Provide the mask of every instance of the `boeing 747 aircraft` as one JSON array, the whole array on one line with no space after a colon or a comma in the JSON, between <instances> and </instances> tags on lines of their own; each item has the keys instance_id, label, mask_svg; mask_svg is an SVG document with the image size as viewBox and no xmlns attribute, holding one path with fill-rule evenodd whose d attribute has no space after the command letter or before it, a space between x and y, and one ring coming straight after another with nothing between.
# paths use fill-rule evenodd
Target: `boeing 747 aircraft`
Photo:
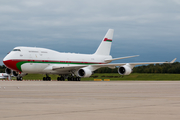
<instances>
[{"instance_id":1,"label":"boeing 747 aircraft","mask_svg":"<svg viewBox=\"0 0 180 120\"><path fill-rule=\"evenodd\" d=\"M12 74L17 77L17 80L22 80L23 76L29 73L46 74L46 77L43 77L43 80L48 81L52 79L47 75L52 74L57 74L61 76L56 79L59 81L63 81L67 78L69 80L79 81L81 77L90 77L96 69L103 67L116 68L114 67L119 66L118 71L119 75L129 75L132 71L135 65L150 64L172 63L176 60L176 57L173 61L169 62L162 62L130 63L109 63L115 60L125 59L127 58L136 57L139 55L117 58L113 58L110 54L111 47L113 36L114 31L113 29L109 29L98 48L94 54L85 54L65 53L59 52L52 50L43 48L31 47L15 47L3 60L3 62L7 68L6 69L6 73L8 74Z\"/></svg>"}]
</instances>

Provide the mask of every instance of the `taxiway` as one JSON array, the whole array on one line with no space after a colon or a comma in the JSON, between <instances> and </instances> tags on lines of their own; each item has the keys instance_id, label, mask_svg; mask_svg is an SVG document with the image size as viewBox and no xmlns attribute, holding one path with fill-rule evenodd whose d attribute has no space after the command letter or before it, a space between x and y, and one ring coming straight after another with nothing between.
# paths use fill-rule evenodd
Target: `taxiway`
<instances>
[{"instance_id":1,"label":"taxiway","mask_svg":"<svg viewBox=\"0 0 180 120\"><path fill-rule=\"evenodd\" d=\"M153 120L157 119L162 120L180 120L180 81L125 81L95 82L72 82L46 81L0 81L0 120L121 120Z\"/></svg>"}]
</instances>

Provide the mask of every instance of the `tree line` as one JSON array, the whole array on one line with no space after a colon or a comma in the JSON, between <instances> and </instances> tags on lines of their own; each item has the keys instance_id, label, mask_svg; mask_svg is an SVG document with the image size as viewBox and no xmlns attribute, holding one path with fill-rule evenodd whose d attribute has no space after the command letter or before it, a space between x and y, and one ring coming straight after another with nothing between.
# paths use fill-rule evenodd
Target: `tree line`
<instances>
[{"instance_id":1,"label":"tree line","mask_svg":"<svg viewBox=\"0 0 180 120\"><path fill-rule=\"evenodd\" d=\"M5 73L5 68L7 68L3 65L0 65L0 73Z\"/></svg>"},{"instance_id":2,"label":"tree line","mask_svg":"<svg viewBox=\"0 0 180 120\"><path fill-rule=\"evenodd\" d=\"M180 63L178 62L176 62L172 64L156 64L146 65L138 66L134 67L133 72L134 73L164 73L179 74L180 72ZM119 68L111 69L107 67L103 67L105 68L100 68L93 73L117 73L118 69ZM7 68L3 65L0 65L0 73L4 73L5 72L5 68Z\"/></svg>"},{"instance_id":3,"label":"tree line","mask_svg":"<svg viewBox=\"0 0 180 120\"><path fill-rule=\"evenodd\" d=\"M180 63L178 62L176 62L172 64L154 64L146 65L138 66L134 67L133 72L134 73L164 73L179 74L180 72ZM107 68L101 68L97 70L96 69L95 73L117 73L118 69L118 68L113 69Z\"/></svg>"},{"instance_id":4,"label":"tree line","mask_svg":"<svg viewBox=\"0 0 180 120\"><path fill-rule=\"evenodd\" d=\"M133 69L134 74L135 73L166 73L179 74L180 72L180 63L178 62L176 62L172 64L155 64L144 66L145 65L136 67Z\"/></svg>"}]
</instances>

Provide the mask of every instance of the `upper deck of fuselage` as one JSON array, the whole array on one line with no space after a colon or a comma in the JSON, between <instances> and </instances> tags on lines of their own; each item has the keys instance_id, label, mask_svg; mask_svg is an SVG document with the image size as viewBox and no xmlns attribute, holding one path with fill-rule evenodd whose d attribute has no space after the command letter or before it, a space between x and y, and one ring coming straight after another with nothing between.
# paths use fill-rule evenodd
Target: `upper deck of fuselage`
<instances>
[{"instance_id":1,"label":"upper deck of fuselage","mask_svg":"<svg viewBox=\"0 0 180 120\"><path fill-rule=\"evenodd\" d=\"M15 52L28 53L50 53L54 52L61 53L54 50L51 50L46 48L32 47L16 47L10 52Z\"/></svg>"},{"instance_id":2,"label":"upper deck of fuselage","mask_svg":"<svg viewBox=\"0 0 180 120\"><path fill-rule=\"evenodd\" d=\"M61 52L45 48L33 47L16 47L9 53L14 53L14 54L18 53L16 54L20 53L23 54L23 53L27 54L31 54L31 55L35 54L46 55L50 57L50 56L53 57L51 56L55 56L57 57L58 55L62 56L66 55L64 56L70 56L68 55L74 56L72 55L81 56L81 55L85 56L83 55L90 56L93 54L87 54L73 53L67 52L69 53Z\"/></svg>"},{"instance_id":3,"label":"upper deck of fuselage","mask_svg":"<svg viewBox=\"0 0 180 120\"><path fill-rule=\"evenodd\" d=\"M95 62L103 62L102 60L106 59L110 59L112 57L110 56L104 56L104 57L91 54L87 54L71 53L66 53L60 52L53 50L45 48L33 47L16 47L4 58L3 62L4 60L21 59L26 59L43 60L56 60L77 61L91 61L91 60Z\"/></svg>"}]
</instances>

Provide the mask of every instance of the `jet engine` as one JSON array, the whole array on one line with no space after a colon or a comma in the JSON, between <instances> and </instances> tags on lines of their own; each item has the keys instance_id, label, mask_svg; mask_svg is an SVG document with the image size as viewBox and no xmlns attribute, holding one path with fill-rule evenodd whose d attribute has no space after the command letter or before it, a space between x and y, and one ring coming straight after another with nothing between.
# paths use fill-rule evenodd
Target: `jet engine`
<instances>
[{"instance_id":1,"label":"jet engine","mask_svg":"<svg viewBox=\"0 0 180 120\"><path fill-rule=\"evenodd\" d=\"M133 72L132 71L131 67L127 66L129 65L123 65L125 66L120 66L118 69L118 73L121 75L128 75Z\"/></svg>"},{"instance_id":2,"label":"jet engine","mask_svg":"<svg viewBox=\"0 0 180 120\"><path fill-rule=\"evenodd\" d=\"M18 72L12 70L8 68L6 68L5 71L5 73L9 74L7 75L11 75L11 74L16 77L18 76Z\"/></svg>"},{"instance_id":3,"label":"jet engine","mask_svg":"<svg viewBox=\"0 0 180 120\"><path fill-rule=\"evenodd\" d=\"M18 72L14 71L12 72L13 74L13 76L17 77L18 76Z\"/></svg>"},{"instance_id":4,"label":"jet engine","mask_svg":"<svg viewBox=\"0 0 180 120\"><path fill-rule=\"evenodd\" d=\"M5 74L6 73L10 75L12 72L12 70L8 68L6 68L5 70Z\"/></svg>"},{"instance_id":5,"label":"jet engine","mask_svg":"<svg viewBox=\"0 0 180 120\"><path fill-rule=\"evenodd\" d=\"M9 80L10 79L12 78L10 77L16 77L18 81L22 81L22 77L28 74L26 73L20 73L12 70L8 68L5 69L5 73L6 73L10 76Z\"/></svg>"},{"instance_id":6,"label":"jet engine","mask_svg":"<svg viewBox=\"0 0 180 120\"><path fill-rule=\"evenodd\" d=\"M92 75L92 71L90 69L86 68L83 68L79 69L79 70L75 72L75 75L79 77L90 77Z\"/></svg>"}]
</instances>

